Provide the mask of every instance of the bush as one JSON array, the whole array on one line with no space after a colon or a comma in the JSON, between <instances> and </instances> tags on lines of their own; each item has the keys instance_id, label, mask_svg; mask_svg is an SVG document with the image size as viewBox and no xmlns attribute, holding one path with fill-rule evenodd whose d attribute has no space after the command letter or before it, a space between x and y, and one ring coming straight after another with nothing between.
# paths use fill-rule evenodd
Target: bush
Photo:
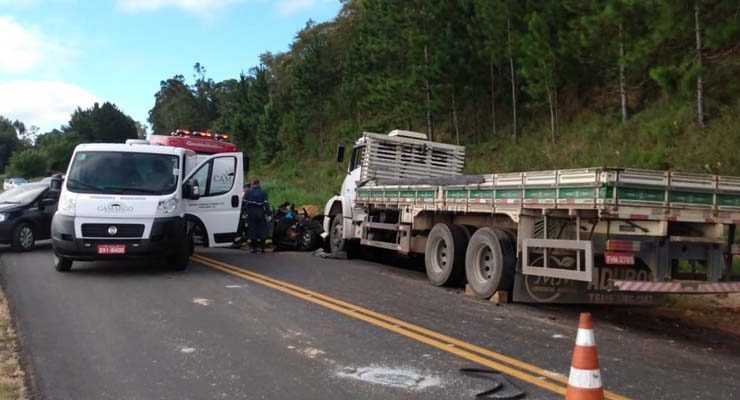
<instances>
[{"instance_id":1,"label":"bush","mask_svg":"<svg viewBox=\"0 0 740 400\"><path fill-rule=\"evenodd\" d=\"M20 152L15 153L11 156L8 169L10 174L28 177L35 177L45 175L48 169L48 161L45 155L41 151L34 149L28 149Z\"/></svg>"}]
</instances>

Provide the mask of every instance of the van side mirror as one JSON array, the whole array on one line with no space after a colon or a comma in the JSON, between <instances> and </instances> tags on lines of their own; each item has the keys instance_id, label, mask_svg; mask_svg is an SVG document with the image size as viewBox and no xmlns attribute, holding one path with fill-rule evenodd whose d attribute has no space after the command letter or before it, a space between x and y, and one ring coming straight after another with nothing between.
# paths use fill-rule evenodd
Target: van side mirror
<instances>
[{"instance_id":1,"label":"van side mirror","mask_svg":"<svg viewBox=\"0 0 740 400\"><path fill-rule=\"evenodd\" d=\"M243 159L245 175L246 177L247 175L246 171L247 172L248 172L250 167L250 160L248 155L246 154L244 154Z\"/></svg>"},{"instance_id":2,"label":"van side mirror","mask_svg":"<svg viewBox=\"0 0 740 400\"><path fill-rule=\"evenodd\" d=\"M187 199L194 200L198 200L201 196L198 182L194 179L190 179L186 181L183 187L183 197Z\"/></svg>"},{"instance_id":3,"label":"van side mirror","mask_svg":"<svg viewBox=\"0 0 740 400\"><path fill-rule=\"evenodd\" d=\"M337 147L336 157L336 161L339 163L343 162L344 159L345 147L344 143L340 143Z\"/></svg>"}]
</instances>

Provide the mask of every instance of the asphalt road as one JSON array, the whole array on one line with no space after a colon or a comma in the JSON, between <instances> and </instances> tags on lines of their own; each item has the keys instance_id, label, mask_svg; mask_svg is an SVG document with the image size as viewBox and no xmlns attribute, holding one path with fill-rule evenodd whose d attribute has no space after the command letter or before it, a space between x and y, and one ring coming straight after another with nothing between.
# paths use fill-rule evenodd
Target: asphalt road
<instances>
[{"instance_id":1,"label":"asphalt road","mask_svg":"<svg viewBox=\"0 0 740 400\"><path fill-rule=\"evenodd\" d=\"M26 254L0 250L0 275L21 340L22 360L28 371L34 397L44 399L470 399L494 385L489 379L461 375L460 368L495 366L508 372L507 394L523 388L529 399L562 399L562 379L551 374L568 374L580 307L539 307L511 304L496 306L464 295L462 291L431 287L420 270L356 260L327 260L303 253L250 254L239 250L200 250L186 272L174 272L156 263L76 263L71 273L54 272L48 245ZM660 322L631 319L628 314L603 307L592 309L603 380L611 398L662 399L740 399L740 346L728 338Z\"/></svg>"}]
</instances>

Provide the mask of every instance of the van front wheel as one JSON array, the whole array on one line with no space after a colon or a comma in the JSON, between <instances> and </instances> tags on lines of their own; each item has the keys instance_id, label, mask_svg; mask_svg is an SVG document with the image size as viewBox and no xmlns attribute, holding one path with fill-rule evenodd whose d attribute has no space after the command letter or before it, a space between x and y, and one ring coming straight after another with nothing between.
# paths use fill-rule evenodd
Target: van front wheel
<instances>
[{"instance_id":1,"label":"van front wheel","mask_svg":"<svg viewBox=\"0 0 740 400\"><path fill-rule=\"evenodd\" d=\"M54 261L54 266L57 271L62 272L69 272L71 269L73 262L71 259L63 257L58 256L55 254L53 255Z\"/></svg>"},{"instance_id":2,"label":"van front wheel","mask_svg":"<svg viewBox=\"0 0 740 400\"><path fill-rule=\"evenodd\" d=\"M186 240L183 246L181 246L177 249L176 253L167 258L168 263L174 270L179 271L184 271L187 267L189 263L191 255L193 251L193 237L192 232L186 236Z\"/></svg>"}]
</instances>

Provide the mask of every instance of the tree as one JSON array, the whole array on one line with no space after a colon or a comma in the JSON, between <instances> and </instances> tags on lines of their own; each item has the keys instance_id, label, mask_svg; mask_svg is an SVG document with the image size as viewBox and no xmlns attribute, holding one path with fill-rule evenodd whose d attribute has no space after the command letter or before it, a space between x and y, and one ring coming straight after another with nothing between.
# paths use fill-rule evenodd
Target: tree
<instances>
[{"instance_id":1,"label":"tree","mask_svg":"<svg viewBox=\"0 0 740 400\"><path fill-rule=\"evenodd\" d=\"M617 81L621 117L623 124L629 117L628 95L630 83L630 75L643 75L642 67L648 57L644 53L645 41L655 13L651 5L646 2L631 0L610 0L602 2L586 2L579 0L571 0L566 3L566 7L578 16L571 21L574 39L579 45L573 50L579 53L578 58L582 60L587 67L598 72L600 80ZM600 84L597 80L591 84Z\"/></svg>"},{"instance_id":2,"label":"tree","mask_svg":"<svg viewBox=\"0 0 740 400\"><path fill-rule=\"evenodd\" d=\"M48 171L48 162L46 154L36 149L27 149L13 154L10 159L8 170L11 174L29 177L37 177L45 175Z\"/></svg>"},{"instance_id":3,"label":"tree","mask_svg":"<svg viewBox=\"0 0 740 400\"><path fill-rule=\"evenodd\" d=\"M54 172L60 172L66 170L72 155L75 146L83 142L83 139L75 132L64 132L54 129L54 130L41 135L37 139L34 147L44 154L48 162L48 168Z\"/></svg>"},{"instance_id":4,"label":"tree","mask_svg":"<svg viewBox=\"0 0 740 400\"><path fill-rule=\"evenodd\" d=\"M489 65L491 110L491 135L496 136L496 71L502 61L507 58L507 10L505 4L498 0L475 0L474 5L474 13L469 30L481 60L487 60Z\"/></svg>"},{"instance_id":5,"label":"tree","mask_svg":"<svg viewBox=\"0 0 740 400\"><path fill-rule=\"evenodd\" d=\"M5 117L0 116L0 170L4 171L6 168L12 154L22 148L23 146L17 135L16 127L20 124L18 121L13 122Z\"/></svg>"},{"instance_id":6,"label":"tree","mask_svg":"<svg viewBox=\"0 0 740 400\"><path fill-rule=\"evenodd\" d=\"M526 88L530 96L535 99L546 97L550 115L550 124L551 142L556 143L558 93L560 60L557 51L557 36L554 30L554 24L557 19L555 15L546 13L553 10L544 9L540 11L534 11L529 18L528 33L522 38L522 49L523 53L521 69L523 75L527 80Z\"/></svg>"},{"instance_id":7,"label":"tree","mask_svg":"<svg viewBox=\"0 0 740 400\"><path fill-rule=\"evenodd\" d=\"M67 133L76 133L83 142L102 142L123 143L127 139L139 137L136 125L133 119L121 111L113 103L105 102L101 107L97 102L91 108L84 110L78 107L72 114L68 125L63 130Z\"/></svg>"},{"instance_id":8,"label":"tree","mask_svg":"<svg viewBox=\"0 0 740 400\"><path fill-rule=\"evenodd\" d=\"M155 104L149 112L148 120L152 127L153 133L162 134L168 134L176 129L207 130L210 126L212 121L203 113L203 98L200 103L182 75L175 75L174 77L160 83L160 89L155 95Z\"/></svg>"}]
</instances>

